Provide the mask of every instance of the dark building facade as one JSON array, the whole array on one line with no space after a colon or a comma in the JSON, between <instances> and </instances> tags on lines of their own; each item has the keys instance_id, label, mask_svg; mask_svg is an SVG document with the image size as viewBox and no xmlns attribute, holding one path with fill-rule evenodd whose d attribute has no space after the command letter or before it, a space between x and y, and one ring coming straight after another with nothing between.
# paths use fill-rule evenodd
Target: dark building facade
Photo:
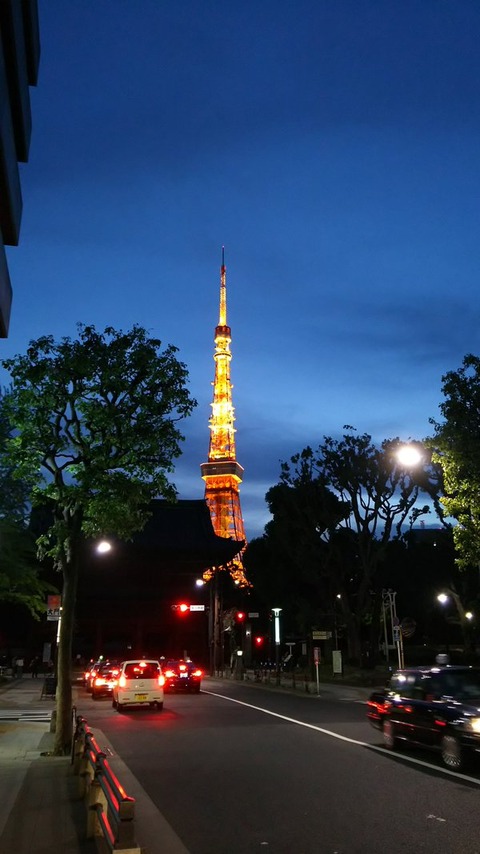
<instances>
[{"instance_id":1,"label":"dark building facade","mask_svg":"<svg viewBox=\"0 0 480 854\"><path fill-rule=\"evenodd\" d=\"M37 84L40 47L37 0L0 0L0 337L8 337L12 298L12 290L5 250L5 245L18 246L23 203L20 182L19 163L28 161L32 126L29 87Z\"/></svg>"}]
</instances>

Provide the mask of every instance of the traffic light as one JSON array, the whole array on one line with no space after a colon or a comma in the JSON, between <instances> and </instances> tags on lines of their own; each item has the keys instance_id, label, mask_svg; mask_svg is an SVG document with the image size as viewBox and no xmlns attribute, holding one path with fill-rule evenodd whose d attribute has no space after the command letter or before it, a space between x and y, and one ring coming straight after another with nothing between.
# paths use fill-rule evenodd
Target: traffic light
<instances>
[{"instance_id":1,"label":"traffic light","mask_svg":"<svg viewBox=\"0 0 480 854\"><path fill-rule=\"evenodd\" d=\"M245 612L239 611L238 610L235 615L236 622L240 623L244 622L246 616Z\"/></svg>"},{"instance_id":2,"label":"traffic light","mask_svg":"<svg viewBox=\"0 0 480 854\"><path fill-rule=\"evenodd\" d=\"M173 604L171 607L172 610L177 612L183 615L189 612L190 610L190 605L186 603L182 602L183 603Z\"/></svg>"},{"instance_id":3,"label":"traffic light","mask_svg":"<svg viewBox=\"0 0 480 854\"><path fill-rule=\"evenodd\" d=\"M255 646L256 648L260 648L263 646L264 642L264 637L262 636L257 635L254 639Z\"/></svg>"}]
</instances>

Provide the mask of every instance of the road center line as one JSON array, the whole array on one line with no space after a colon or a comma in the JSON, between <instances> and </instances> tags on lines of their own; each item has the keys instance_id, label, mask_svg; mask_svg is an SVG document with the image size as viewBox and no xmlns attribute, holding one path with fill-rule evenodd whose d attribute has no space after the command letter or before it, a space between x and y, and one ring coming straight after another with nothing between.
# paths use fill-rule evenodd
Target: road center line
<instances>
[{"instance_id":1,"label":"road center line","mask_svg":"<svg viewBox=\"0 0 480 854\"><path fill-rule=\"evenodd\" d=\"M390 758L395 757L411 764L417 765L454 778L467 781L480 787L480 780L458 772L453 771L447 768L439 767L419 759L396 753L379 746L371 744L339 734L316 725L286 716L258 706L207 690L201 689L203 693L246 707L299 726L305 727L339 740L355 745L389 756Z\"/></svg>"}]
</instances>

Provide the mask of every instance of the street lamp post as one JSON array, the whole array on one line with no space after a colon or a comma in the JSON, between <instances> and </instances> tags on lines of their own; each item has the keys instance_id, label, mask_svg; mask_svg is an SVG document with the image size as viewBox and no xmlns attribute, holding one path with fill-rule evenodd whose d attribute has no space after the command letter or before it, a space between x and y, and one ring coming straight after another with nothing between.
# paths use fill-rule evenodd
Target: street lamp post
<instances>
[{"instance_id":1,"label":"street lamp post","mask_svg":"<svg viewBox=\"0 0 480 854\"><path fill-rule=\"evenodd\" d=\"M274 615L274 632L275 654L276 678L277 685L280 681L280 645L281 641L280 630L280 614L282 610L281 608L271 608Z\"/></svg>"}]
</instances>

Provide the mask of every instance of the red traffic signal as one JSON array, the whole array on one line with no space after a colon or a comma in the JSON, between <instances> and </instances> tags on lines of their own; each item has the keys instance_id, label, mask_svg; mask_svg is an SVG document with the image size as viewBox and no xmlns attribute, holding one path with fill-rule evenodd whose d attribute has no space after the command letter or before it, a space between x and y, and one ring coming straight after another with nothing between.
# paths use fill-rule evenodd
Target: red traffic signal
<instances>
[{"instance_id":1,"label":"red traffic signal","mask_svg":"<svg viewBox=\"0 0 480 854\"><path fill-rule=\"evenodd\" d=\"M262 636L255 636L254 641L256 647L260 647L263 645L264 641L264 637Z\"/></svg>"},{"instance_id":2,"label":"red traffic signal","mask_svg":"<svg viewBox=\"0 0 480 854\"><path fill-rule=\"evenodd\" d=\"M188 613L190 610L190 605L186 603L178 603L180 604L175 604L171 606L172 610L178 612L182 614Z\"/></svg>"},{"instance_id":3,"label":"red traffic signal","mask_svg":"<svg viewBox=\"0 0 480 854\"><path fill-rule=\"evenodd\" d=\"M237 622L242 622L244 621L246 616L245 612L239 611L237 612L236 613L235 618Z\"/></svg>"}]
</instances>

